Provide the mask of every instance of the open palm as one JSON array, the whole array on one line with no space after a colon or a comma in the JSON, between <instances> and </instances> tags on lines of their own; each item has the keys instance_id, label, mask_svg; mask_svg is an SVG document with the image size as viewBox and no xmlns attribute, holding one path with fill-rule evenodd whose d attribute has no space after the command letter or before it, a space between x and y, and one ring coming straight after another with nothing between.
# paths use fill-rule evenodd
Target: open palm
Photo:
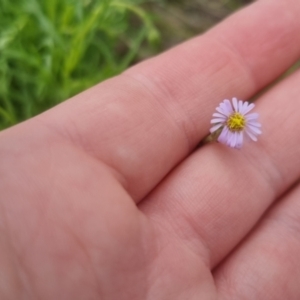
<instances>
[{"instance_id":1,"label":"open palm","mask_svg":"<svg viewBox=\"0 0 300 300\"><path fill-rule=\"evenodd\" d=\"M218 299L224 300L259 299L267 300L300 299L300 186L296 184L300 174L300 137L298 130L300 123L300 73L296 73L275 86L257 100L256 111L260 113L263 134L257 143L249 142L240 150L232 149L217 143L207 144L195 150L196 146L209 132L210 118L216 106L225 98L237 97L246 100L258 93L263 87L273 81L300 57L300 2L296 0L261 0L231 17L205 34L128 70L123 74L89 90L37 117L0 134L0 205L0 299L101 299L105 300Z\"/></svg>"}]
</instances>

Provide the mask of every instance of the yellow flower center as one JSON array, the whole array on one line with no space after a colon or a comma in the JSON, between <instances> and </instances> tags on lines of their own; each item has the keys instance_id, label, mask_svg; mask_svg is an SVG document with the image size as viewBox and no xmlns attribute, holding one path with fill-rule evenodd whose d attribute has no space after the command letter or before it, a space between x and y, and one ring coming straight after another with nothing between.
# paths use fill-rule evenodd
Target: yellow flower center
<instances>
[{"instance_id":1,"label":"yellow flower center","mask_svg":"<svg viewBox=\"0 0 300 300\"><path fill-rule=\"evenodd\" d=\"M241 114L237 112L234 112L233 114L228 117L227 123L227 127L228 127L230 131L236 132L241 131L243 130L246 124L246 122L245 117Z\"/></svg>"}]
</instances>

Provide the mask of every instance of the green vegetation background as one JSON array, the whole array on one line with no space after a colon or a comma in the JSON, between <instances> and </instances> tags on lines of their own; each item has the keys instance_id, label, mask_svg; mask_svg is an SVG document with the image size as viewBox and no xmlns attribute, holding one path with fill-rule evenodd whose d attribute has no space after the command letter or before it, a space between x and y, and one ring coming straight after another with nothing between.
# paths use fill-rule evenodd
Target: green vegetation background
<instances>
[{"instance_id":1,"label":"green vegetation background","mask_svg":"<svg viewBox=\"0 0 300 300\"><path fill-rule=\"evenodd\" d=\"M222 19L230 13L251 1L243 0L186 0L180 1L154 0L150 1L140 0L0 0L0 129L6 128L40 113L49 108L91 86L121 72L130 65L166 49L190 37L202 32Z\"/></svg>"}]
</instances>

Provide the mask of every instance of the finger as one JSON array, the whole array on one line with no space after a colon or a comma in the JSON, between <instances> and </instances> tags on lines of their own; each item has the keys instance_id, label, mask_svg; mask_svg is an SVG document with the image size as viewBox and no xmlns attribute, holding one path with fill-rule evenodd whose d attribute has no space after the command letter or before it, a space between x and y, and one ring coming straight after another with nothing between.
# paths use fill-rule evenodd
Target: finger
<instances>
[{"instance_id":1,"label":"finger","mask_svg":"<svg viewBox=\"0 0 300 300\"><path fill-rule=\"evenodd\" d=\"M183 162L140 206L143 211L157 223L172 229L174 234L178 236L180 242L190 246L196 252L204 256L208 264L213 267L225 257L240 241L254 225L271 203L300 176L300 137L296 130L300 125L299 111L300 107L299 88L300 72L292 76L258 100L256 110L260 115L263 133L257 143L247 143L242 150L233 149L217 143L207 145L196 152Z\"/></svg>"},{"instance_id":2,"label":"finger","mask_svg":"<svg viewBox=\"0 0 300 300\"><path fill-rule=\"evenodd\" d=\"M261 223L239 248L215 271L215 278L220 300L251 299L278 300L284 299L295 300L300 299L300 204L300 185L295 190L286 197L268 213Z\"/></svg>"},{"instance_id":3,"label":"finger","mask_svg":"<svg viewBox=\"0 0 300 300\"><path fill-rule=\"evenodd\" d=\"M211 111L221 99L235 95L241 98L248 98L290 66L300 55L300 40L298 36L300 25L298 18L300 11L300 2L291 0L280 0L278 1L260 1L233 16L223 23L201 37L192 40L162 55L147 61L131 69L121 76L114 78L79 95L39 118L61 134L113 168L123 176L126 188L132 196L137 201L150 191L179 161L183 159L208 132Z\"/></svg>"}]
</instances>

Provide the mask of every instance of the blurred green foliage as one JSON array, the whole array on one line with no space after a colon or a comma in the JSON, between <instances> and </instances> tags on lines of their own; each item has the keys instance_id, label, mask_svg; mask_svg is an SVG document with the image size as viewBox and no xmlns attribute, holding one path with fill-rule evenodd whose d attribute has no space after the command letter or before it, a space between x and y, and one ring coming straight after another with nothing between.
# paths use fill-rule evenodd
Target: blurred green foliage
<instances>
[{"instance_id":1,"label":"blurred green foliage","mask_svg":"<svg viewBox=\"0 0 300 300\"><path fill-rule=\"evenodd\" d=\"M156 53L158 49L162 51L205 30L221 20L233 11L254 0L0 0L0 129L6 128L40 113L66 99L82 91L95 84L121 72L134 62L150 56Z\"/></svg>"},{"instance_id":2,"label":"blurred green foliage","mask_svg":"<svg viewBox=\"0 0 300 300\"><path fill-rule=\"evenodd\" d=\"M142 1L134 0L15 0L0 0L0 129L10 126L35 115L53 106L63 100L105 79L119 73L130 65L135 58L143 41L154 42L160 37L149 15L141 6Z\"/></svg>"}]
</instances>

